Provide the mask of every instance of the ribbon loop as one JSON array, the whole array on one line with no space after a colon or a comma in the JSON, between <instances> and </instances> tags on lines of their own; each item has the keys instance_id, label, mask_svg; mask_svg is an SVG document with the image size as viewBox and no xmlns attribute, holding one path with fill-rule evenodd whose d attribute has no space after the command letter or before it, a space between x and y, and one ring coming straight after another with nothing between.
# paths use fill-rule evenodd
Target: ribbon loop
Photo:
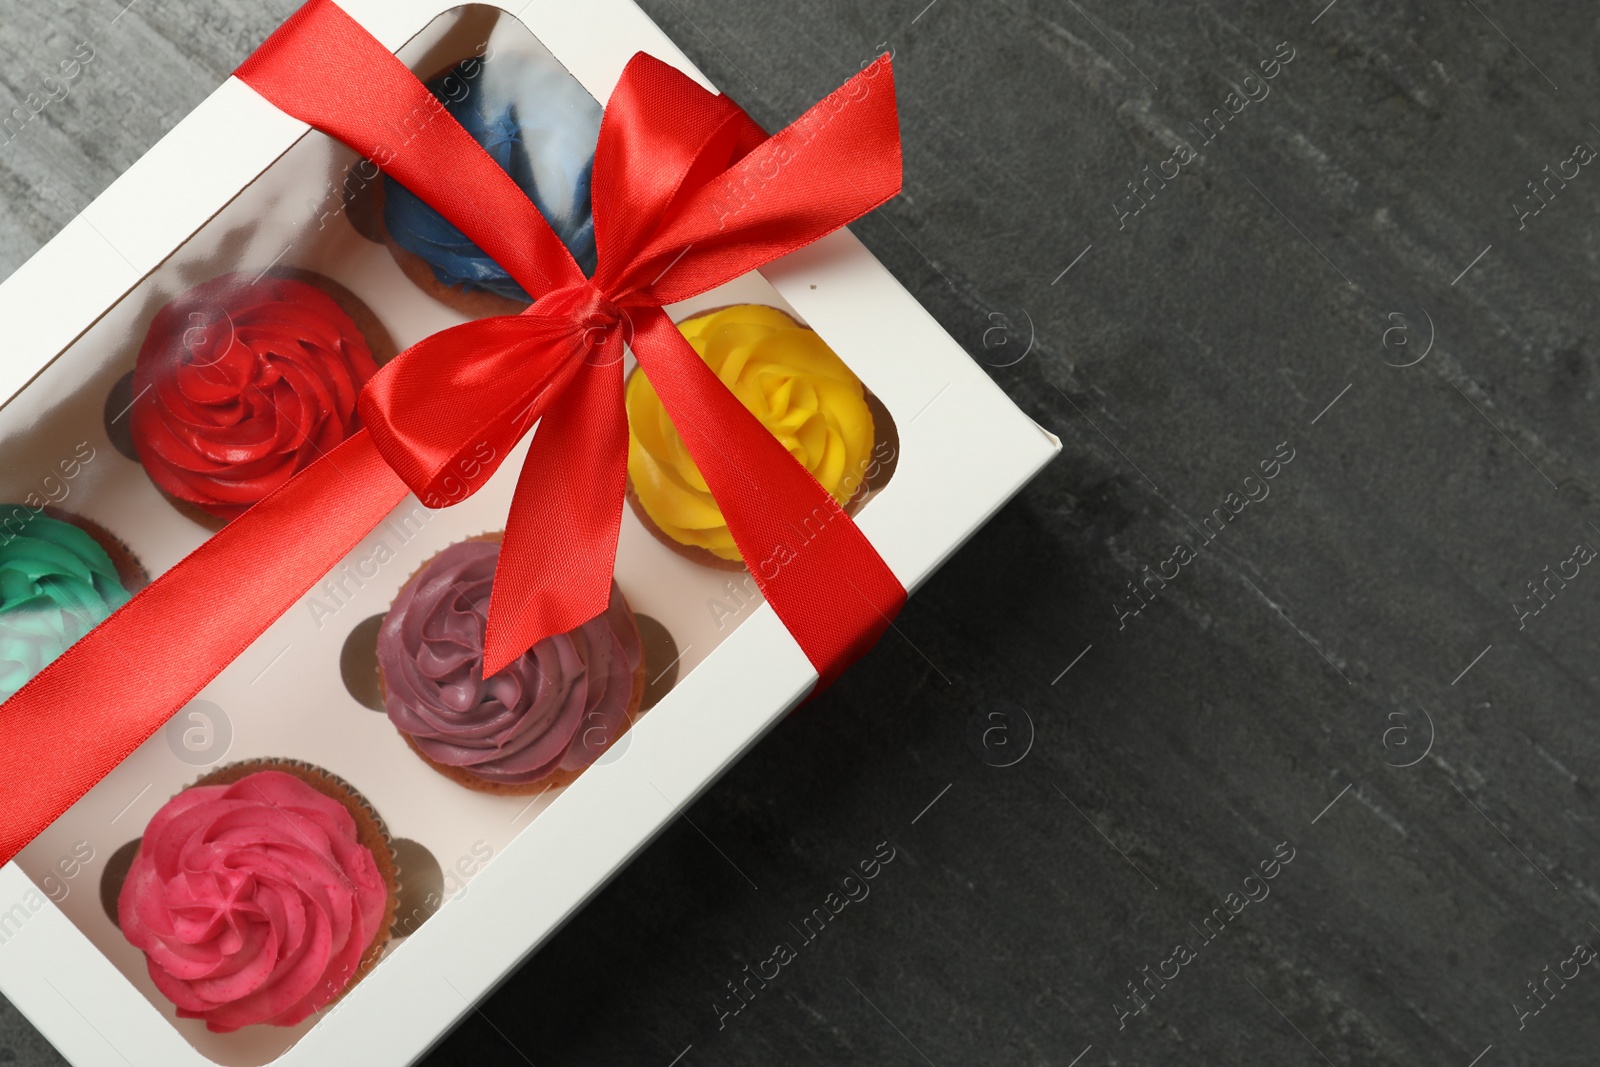
<instances>
[{"instance_id":1,"label":"ribbon loop","mask_svg":"<svg viewBox=\"0 0 1600 1067\"><path fill-rule=\"evenodd\" d=\"M583 334L575 332L570 318L531 314L484 319L434 334L387 363L368 384L358 400L359 414L384 460L428 508L442 508L461 502L481 488L527 431L557 397L564 382L581 363Z\"/></svg>"},{"instance_id":2,"label":"ribbon loop","mask_svg":"<svg viewBox=\"0 0 1600 1067\"><path fill-rule=\"evenodd\" d=\"M598 240L601 219L632 205L641 195L634 185L643 178L671 190L667 209L637 234L639 243L626 249L631 261L619 270L602 247L598 282L630 288L639 302L659 306L685 300L812 243L893 198L901 188L901 152L891 59L881 56L780 132L752 145L748 129L755 125L731 103L735 116L722 109L724 98L702 93L698 110L724 123L703 139L692 163L685 168L642 168L634 156L675 158L655 142L701 131L682 116L661 122L652 108L636 116L618 106L619 120L612 122L615 95L603 121L595 174L594 205Z\"/></svg>"},{"instance_id":3,"label":"ribbon loop","mask_svg":"<svg viewBox=\"0 0 1600 1067\"><path fill-rule=\"evenodd\" d=\"M381 455L429 509L457 504L481 488L525 433L545 414L580 365L604 366L622 363L625 345L631 338L631 318L587 280L549 293L522 315L497 317L465 324L426 338L387 364L365 387L357 406Z\"/></svg>"},{"instance_id":4,"label":"ribbon loop","mask_svg":"<svg viewBox=\"0 0 1600 1067\"><path fill-rule=\"evenodd\" d=\"M670 263L641 260L639 255L665 220L672 217L675 203L687 198L767 138L765 133L736 103L723 96L710 94L684 73L648 54L640 53L631 58L603 116L595 156L595 173L606 176L594 184L593 209L598 257L595 283L611 292L633 292L649 286Z\"/></svg>"}]
</instances>

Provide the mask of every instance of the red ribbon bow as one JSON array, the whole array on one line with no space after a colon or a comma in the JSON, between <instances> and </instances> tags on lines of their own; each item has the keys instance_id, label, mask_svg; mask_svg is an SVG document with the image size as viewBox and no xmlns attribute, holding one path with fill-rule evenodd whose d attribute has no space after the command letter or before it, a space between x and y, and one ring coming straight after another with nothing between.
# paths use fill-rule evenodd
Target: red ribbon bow
<instances>
[{"instance_id":1,"label":"red ribbon bow","mask_svg":"<svg viewBox=\"0 0 1600 1067\"><path fill-rule=\"evenodd\" d=\"M628 442L622 386L623 342L630 344L717 502L744 558L786 560L774 573L751 569L768 601L827 683L875 642L904 603L904 588L838 504L714 375L662 310L823 237L899 193L900 155L891 61L881 57L786 129L769 138L737 105L646 54L632 58L604 112L591 182L599 268L589 280L527 197L412 74L331 0L309 0L236 73L277 107L355 148L444 215L538 299L525 314L479 320L429 337L384 366L359 399L364 428L235 520L76 644L0 708L0 861L8 860L148 738L337 564L412 490L429 508L455 503L476 491L537 420L538 428L512 502L492 595L485 672L492 674L543 637L573 629L606 608L624 499Z\"/></svg>"}]
</instances>

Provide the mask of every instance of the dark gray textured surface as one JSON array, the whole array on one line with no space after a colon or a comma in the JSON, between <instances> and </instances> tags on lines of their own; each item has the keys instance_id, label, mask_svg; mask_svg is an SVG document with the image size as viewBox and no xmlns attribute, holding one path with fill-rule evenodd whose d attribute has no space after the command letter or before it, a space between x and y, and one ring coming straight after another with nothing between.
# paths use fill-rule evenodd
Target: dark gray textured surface
<instances>
[{"instance_id":1,"label":"dark gray textured surface","mask_svg":"<svg viewBox=\"0 0 1600 1067\"><path fill-rule=\"evenodd\" d=\"M1522 629L1511 603L1585 541L1600 548L1594 289L1600 281L1600 173L1586 166L1521 230L1514 206L1581 141L1600 149L1600 14L1574 0L1353 0L1078 3L1068 0L746 3L729 0L646 0L645 6L699 64L769 128L790 119L886 43L895 47L906 150L906 193L856 229L971 354L996 366L992 374L1026 412L1065 439L1065 454L913 600L894 633L825 697L779 728L437 1050L429 1063L642 1064L856 1063L865 1064L1594 1064L1600 1033L1600 978L1585 967L1536 1015L1528 986L1600 933L1595 642L1600 577L1585 567ZM142 0L115 21L121 4L0 0L0 97L15 98L80 38L97 43L94 67L0 153L0 271L10 271L215 85L281 17L269 4ZM898 850L871 889L721 1030L712 1004L885 838ZM1284 441L1295 457L1139 614L1118 620L1127 582L1157 566ZM1297 55L1210 145L1190 129L1285 40ZM1196 928L1283 841L1296 851L1269 888L1208 944ZM1200 154L1119 229L1117 198L1182 139ZM1140 1013L1118 1020L1127 989L1186 940L1195 955ZM0 1031L0 1061L57 1062L13 1012Z\"/></svg>"}]
</instances>

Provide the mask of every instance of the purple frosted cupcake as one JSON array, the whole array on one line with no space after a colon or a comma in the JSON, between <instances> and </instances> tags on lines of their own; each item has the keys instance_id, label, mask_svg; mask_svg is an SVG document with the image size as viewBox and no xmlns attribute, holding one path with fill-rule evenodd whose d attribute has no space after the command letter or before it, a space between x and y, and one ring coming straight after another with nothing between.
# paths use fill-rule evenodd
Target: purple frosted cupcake
<instances>
[{"instance_id":1,"label":"purple frosted cupcake","mask_svg":"<svg viewBox=\"0 0 1600 1067\"><path fill-rule=\"evenodd\" d=\"M378 633L377 656L387 715L414 751L435 770L468 788L489 793L531 795L574 780L628 729L644 695L643 649L634 616L614 582L607 611L574 630L541 641L493 677L482 678L486 620L501 538L496 534L454 544L428 561L401 590Z\"/></svg>"}]
</instances>

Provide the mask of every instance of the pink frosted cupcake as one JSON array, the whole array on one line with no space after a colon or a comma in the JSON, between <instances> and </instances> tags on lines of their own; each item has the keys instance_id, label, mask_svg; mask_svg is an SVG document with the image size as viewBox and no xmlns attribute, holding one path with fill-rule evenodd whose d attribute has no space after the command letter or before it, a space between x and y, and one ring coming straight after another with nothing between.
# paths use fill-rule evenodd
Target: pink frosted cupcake
<instances>
[{"instance_id":1,"label":"pink frosted cupcake","mask_svg":"<svg viewBox=\"0 0 1600 1067\"><path fill-rule=\"evenodd\" d=\"M253 1024L293 1026L338 998L377 961L387 941L397 893L395 861L382 822L354 789L337 777L310 766L286 760L262 760L222 767L171 799L148 824L118 898L118 924L129 942L146 953L150 977L183 1017L203 1019L213 1032L228 1032Z\"/></svg>"}]
</instances>

